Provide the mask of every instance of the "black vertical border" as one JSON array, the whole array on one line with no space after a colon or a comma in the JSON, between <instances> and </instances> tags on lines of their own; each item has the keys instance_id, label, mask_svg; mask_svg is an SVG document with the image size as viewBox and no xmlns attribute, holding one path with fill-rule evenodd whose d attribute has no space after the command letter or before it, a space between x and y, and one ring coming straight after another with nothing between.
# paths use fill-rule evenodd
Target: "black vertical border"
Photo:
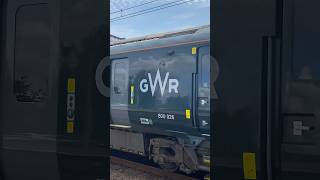
<instances>
[{"instance_id":1,"label":"black vertical border","mask_svg":"<svg viewBox=\"0 0 320 180\"><path fill-rule=\"evenodd\" d=\"M106 36L107 43L106 41L107 49L106 47L107 54L106 52L107 58L109 61L110 59L110 22L110 4L111 0L103 0L104 2L104 7L106 7L105 14L106 19L105 20L106 25L105 26L107 38ZM110 109L111 108L107 108L107 112L109 119L108 117L106 126L107 132L107 138L106 142L107 146L107 154L108 158L107 167L107 179L110 179L110 157L111 153L110 148L110 130L109 125L111 120ZM109 106L107 107L110 107L110 102L109 100ZM110 74L107 75L109 75L108 78L110 78ZM110 95L109 93L108 97L110 97ZM110 71L111 73L111 69L110 67ZM110 90L109 92L110 94Z\"/></svg>"},{"instance_id":2,"label":"black vertical border","mask_svg":"<svg viewBox=\"0 0 320 180\"><path fill-rule=\"evenodd\" d=\"M213 159L214 161L213 154L213 149L214 145L213 138L213 103L212 96L210 96L210 117L210 154L210 179L213 179ZM214 10L213 6L215 2L214 1L216 0L210 0L210 56L213 57L214 57L213 48L214 44L213 39L213 33L212 33L214 29L213 28L213 10ZM210 68L210 77L212 77L212 68ZM210 67L212 67L212 61L210 61ZM210 78L210 82L211 80L212 82L212 78ZM209 83L212 84L211 82Z\"/></svg>"},{"instance_id":3,"label":"black vertical border","mask_svg":"<svg viewBox=\"0 0 320 180\"><path fill-rule=\"evenodd\" d=\"M4 0L0 0L0 82L2 82L2 66L2 61L4 57L3 55L4 51L4 31L5 33L4 29L5 15L5 11L4 4L5 6ZM4 179L3 174L3 169L2 152L2 148L0 148L0 179ZM2 118L1 120L2 115L0 114L0 147L4 146L3 145L2 142L3 136L2 127ZM0 113L2 108L0 104L0 106ZM0 87L0 95L2 90ZM0 103L2 100L3 99L0 99Z\"/></svg>"}]
</instances>

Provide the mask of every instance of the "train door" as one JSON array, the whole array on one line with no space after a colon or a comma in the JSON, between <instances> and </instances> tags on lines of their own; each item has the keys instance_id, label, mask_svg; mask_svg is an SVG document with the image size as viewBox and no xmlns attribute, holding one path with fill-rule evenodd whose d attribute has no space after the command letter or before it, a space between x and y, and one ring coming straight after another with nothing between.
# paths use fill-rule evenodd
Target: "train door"
<instances>
[{"instance_id":1,"label":"train door","mask_svg":"<svg viewBox=\"0 0 320 180\"><path fill-rule=\"evenodd\" d=\"M57 76L56 70L58 65L58 59L52 55L57 52L58 42L56 19L57 14L56 2L49 0L19 0L15 1L3 1L5 17L4 26L1 27L5 35L2 43L4 50L2 51L1 66L1 106L0 113L2 138L1 155L1 162L4 179L59 179L59 173L58 164L56 156L56 141L57 103L56 92L58 91L56 82Z\"/></svg>"},{"instance_id":2,"label":"train door","mask_svg":"<svg viewBox=\"0 0 320 180\"><path fill-rule=\"evenodd\" d=\"M210 57L209 46L204 46L199 48L198 59L198 76L197 97L197 118L200 130L202 133L209 134L210 132Z\"/></svg>"},{"instance_id":3,"label":"train door","mask_svg":"<svg viewBox=\"0 0 320 180\"><path fill-rule=\"evenodd\" d=\"M281 173L277 179L304 180L304 179L313 180L320 179L320 60L319 48L320 36L320 25L317 19L320 15L319 9L320 3L318 0L307 0L303 1L295 0L284 0L283 50L282 79L282 105L281 122L283 135L281 145Z\"/></svg>"},{"instance_id":4,"label":"train door","mask_svg":"<svg viewBox=\"0 0 320 180\"><path fill-rule=\"evenodd\" d=\"M96 179L101 176L106 177L107 166L106 159L107 146L105 128L106 106L100 101L107 101L102 98L98 99L95 91L94 80L94 64L107 54L105 34L106 33L103 1L81 0L68 0L64 1L48 0L0 0L0 15L4 16L0 27L3 34L1 38L0 83L0 167L1 179L38 179L48 180L71 179ZM70 107L75 107L75 113L71 122L67 113ZM91 113L100 111L97 110L104 108L100 113Z\"/></svg>"},{"instance_id":5,"label":"train door","mask_svg":"<svg viewBox=\"0 0 320 180\"><path fill-rule=\"evenodd\" d=\"M128 113L128 99L129 77L129 62L128 58L124 58L120 59L116 59L112 60L111 87L111 98L110 96L111 104L111 114L112 120L111 118L112 123L111 126L120 126L129 127L130 123Z\"/></svg>"}]
</instances>

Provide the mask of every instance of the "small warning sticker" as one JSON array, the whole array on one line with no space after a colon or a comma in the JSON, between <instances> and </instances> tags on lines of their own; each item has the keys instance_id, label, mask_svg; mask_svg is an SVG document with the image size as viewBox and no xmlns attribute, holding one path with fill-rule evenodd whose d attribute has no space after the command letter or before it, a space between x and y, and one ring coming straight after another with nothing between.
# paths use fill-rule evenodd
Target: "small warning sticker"
<instances>
[{"instance_id":1,"label":"small warning sticker","mask_svg":"<svg viewBox=\"0 0 320 180\"><path fill-rule=\"evenodd\" d=\"M72 134L70 133L74 133L74 122L72 121L68 121L67 124L67 133Z\"/></svg>"},{"instance_id":2,"label":"small warning sticker","mask_svg":"<svg viewBox=\"0 0 320 180\"><path fill-rule=\"evenodd\" d=\"M69 78L68 81L68 93L74 93L75 91L75 79L73 78Z\"/></svg>"},{"instance_id":3,"label":"small warning sticker","mask_svg":"<svg viewBox=\"0 0 320 180\"><path fill-rule=\"evenodd\" d=\"M192 55L198 54L197 53L197 48L196 47L192 47Z\"/></svg>"},{"instance_id":4,"label":"small warning sticker","mask_svg":"<svg viewBox=\"0 0 320 180\"><path fill-rule=\"evenodd\" d=\"M191 114L189 109L186 109L186 119L190 119L191 118Z\"/></svg>"},{"instance_id":5,"label":"small warning sticker","mask_svg":"<svg viewBox=\"0 0 320 180\"><path fill-rule=\"evenodd\" d=\"M255 157L255 153L247 152L243 152L243 164L244 178L246 179L255 180L256 178L256 166Z\"/></svg>"}]
</instances>

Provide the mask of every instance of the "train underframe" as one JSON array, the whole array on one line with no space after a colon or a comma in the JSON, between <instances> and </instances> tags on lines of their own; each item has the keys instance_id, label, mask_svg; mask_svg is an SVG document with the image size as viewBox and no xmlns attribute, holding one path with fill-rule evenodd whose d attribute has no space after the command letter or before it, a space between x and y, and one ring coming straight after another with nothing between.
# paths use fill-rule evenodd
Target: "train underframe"
<instances>
[{"instance_id":1,"label":"train underframe","mask_svg":"<svg viewBox=\"0 0 320 180\"><path fill-rule=\"evenodd\" d=\"M144 156L148 158L159 165L163 169L170 171L175 171L179 170L187 174L195 173L196 172L201 171L210 172L210 140L206 139L196 138L195 142L192 137L186 138L173 137L147 133L134 132L127 130L114 129L110 129L110 145L112 149L118 150Z\"/></svg>"}]
</instances>

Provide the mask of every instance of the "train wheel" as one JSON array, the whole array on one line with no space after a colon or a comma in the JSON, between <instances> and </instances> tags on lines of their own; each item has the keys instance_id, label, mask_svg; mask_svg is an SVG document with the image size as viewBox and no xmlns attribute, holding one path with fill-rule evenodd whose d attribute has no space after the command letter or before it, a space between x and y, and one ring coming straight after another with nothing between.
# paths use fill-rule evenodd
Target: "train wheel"
<instances>
[{"instance_id":1,"label":"train wheel","mask_svg":"<svg viewBox=\"0 0 320 180\"><path fill-rule=\"evenodd\" d=\"M154 162L158 164L161 168L167 171L173 172L178 170L179 168L179 161L181 161L179 155L181 151L176 151L179 150L175 147L177 146L176 142L170 140L158 138L156 138L151 140L151 146L149 147L150 151L150 155ZM177 152L179 153L177 157Z\"/></svg>"}]
</instances>

